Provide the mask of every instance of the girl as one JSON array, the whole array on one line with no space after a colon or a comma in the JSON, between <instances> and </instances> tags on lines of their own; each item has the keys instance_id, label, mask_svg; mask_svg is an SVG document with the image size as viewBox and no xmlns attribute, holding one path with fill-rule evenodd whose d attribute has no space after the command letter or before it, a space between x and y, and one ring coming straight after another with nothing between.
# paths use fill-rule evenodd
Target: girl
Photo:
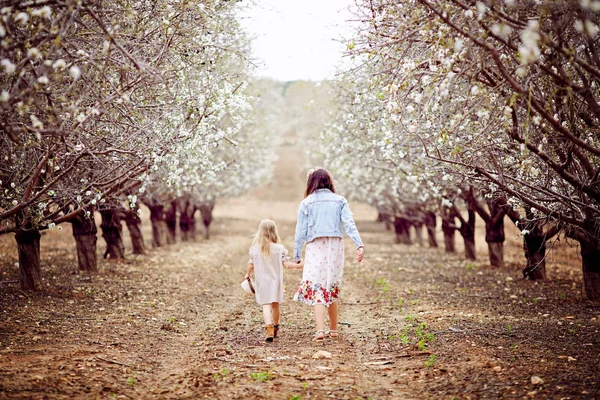
<instances>
[{"instance_id":1,"label":"girl","mask_svg":"<svg viewBox=\"0 0 600 400\"><path fill-rule=\"evenodd\" d=\"M275 222L271 220L264 220L260 223L249 252L250 256L248 263L248 272L245 277L247 279L253 271L255 275L255 292L257 304L262 305L265 325L265 340L270 343L278 335L280 312L279 305L283 300L283 267L298 269L302 266L287 261L288 250L282 245Z\"/></svg>"},{"instance_id":2,"label":"girl","mask_svg":"<svg viewBox=\"0 0 600 400\"><path fill-rule=\"evenodd\" d=\"M322 341L325 336L325 308L327 308L330 322L330 329L327 334L332 338L337 338L338 306L337 301L340 292L344 265L344 246L342 228L342 222L346 232L356 245L357 249L357 262L362 262L364 246L354 222L347 200L343 197L336 194L332 178L329 172L322 168L316 168L309 171L304 199L300 205L294 243L294 261L301 262L302 248L307 242L302 280L298 287L294 296L294 300L314 307L316 330L313 341Z\"/></svg>"}]
</instances>

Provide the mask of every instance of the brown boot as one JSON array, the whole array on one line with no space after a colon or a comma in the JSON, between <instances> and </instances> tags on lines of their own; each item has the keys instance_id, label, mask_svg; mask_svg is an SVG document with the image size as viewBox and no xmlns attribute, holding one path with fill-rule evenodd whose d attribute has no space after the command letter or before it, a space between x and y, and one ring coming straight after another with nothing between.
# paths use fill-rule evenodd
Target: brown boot
<instances>
[{"instance_id":1,"label":"brown boot","mask_svg":"<svg viewBox=\"0 0 600 400\"><path fill-rule=\"evenodd\" d=\"M273 325L274 329L274 338L277 338L278 336L279 325L277 324L275 324Z\"/></svg>"},{"instance_id":2,"label":"brown boot","mask_svg":"<svg viewBox=\"0 0 600 400\"><path fill-rule=\"evenodd\" d=\"M268 342L273 342L274 336L274 328L273 324L270 324L265 326L265 341Z\"/></svg>"}]
</instances>

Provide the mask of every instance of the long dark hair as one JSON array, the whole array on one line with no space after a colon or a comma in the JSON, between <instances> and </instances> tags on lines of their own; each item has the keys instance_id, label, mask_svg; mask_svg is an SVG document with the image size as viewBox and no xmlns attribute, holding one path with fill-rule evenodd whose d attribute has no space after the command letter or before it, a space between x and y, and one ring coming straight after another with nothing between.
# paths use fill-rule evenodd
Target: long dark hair
<instances>
[{"instance_id":1,"label":"long dark hair","mask_svg":"<svg viewBox=\"0 0 600 400\"><path fill-rule=\"evenodd\" d=\"M316 168L308 172L307 186L305 192L305 198L311 194L315 191L319 189L328 189L335 193L335 189L333 181L330 172L323 168Z\"/></svg>"}]
</instances>

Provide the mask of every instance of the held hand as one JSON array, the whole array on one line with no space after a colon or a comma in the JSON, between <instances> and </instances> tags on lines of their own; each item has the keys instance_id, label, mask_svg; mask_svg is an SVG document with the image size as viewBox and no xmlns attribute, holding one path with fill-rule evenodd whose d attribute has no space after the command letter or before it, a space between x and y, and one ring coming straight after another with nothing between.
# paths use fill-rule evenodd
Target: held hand
<instances>
[{"instance_id":1,"label":"held hand","mask_svg":"<svg viewBox=\"0 0 600 400\"><path fill-rule=\"evenodd\" d=\"M359 247L357 250L357 260L359 264L362 261L364 252L364 247Z\"/></svg>"}]
</instances>

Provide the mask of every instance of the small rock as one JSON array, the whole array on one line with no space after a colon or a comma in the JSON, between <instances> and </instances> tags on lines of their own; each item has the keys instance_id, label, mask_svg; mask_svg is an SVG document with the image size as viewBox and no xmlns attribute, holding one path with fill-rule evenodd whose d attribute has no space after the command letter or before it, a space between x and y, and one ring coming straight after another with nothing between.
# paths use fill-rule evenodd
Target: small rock
<instances>
[{"instance_id":1,"label":"small rock","mask_svg":"<svg viewBox=\"0 0 600 400\"><path fill-rule=\"evenodd\" d=\"M570 356L567 358L567 361L577 361L577 359Z\"/></svg>"},{"instance_id":2,"label":"small rock","mask_svg":"<svg viewBox=\"0 0 600 400\"><path fill-rule=\"evenodd\" d=\"M502 371L502 367L498 366L496 366L492 368L493 371L498 372Z\"/></svg>"},{"instance_id":3,"label":"small rock","mask_svg":"<svg viewBox=\"0 0 600 400\"><path fill-rule=\"evenodd\" d=\"M509 276L507 278L506 276L506 281L513 281L513 278Z\"/></svg>"},{"instance_id":4,"label":"small rock","mask_svg":"<svg viewBox=\"0 0 600 400\"><path fill-rule=\"evenodd\" d=\"M538 376L532 376L531 379L531 383L534 385L539 385L544 383L543 379Z\"/></svg>"},{"instance_id":5,"label":"small rock","mask_svg":"<svg viewBox=\"0 0 600 400\"><path fill-rule=\"evenodd\" d=\"M320 359L324 358L326 359L330 359L332 358L332 354L329 352L322 350L318 350L313 356L314 359Z\"/></svg>"}]
</instances>

